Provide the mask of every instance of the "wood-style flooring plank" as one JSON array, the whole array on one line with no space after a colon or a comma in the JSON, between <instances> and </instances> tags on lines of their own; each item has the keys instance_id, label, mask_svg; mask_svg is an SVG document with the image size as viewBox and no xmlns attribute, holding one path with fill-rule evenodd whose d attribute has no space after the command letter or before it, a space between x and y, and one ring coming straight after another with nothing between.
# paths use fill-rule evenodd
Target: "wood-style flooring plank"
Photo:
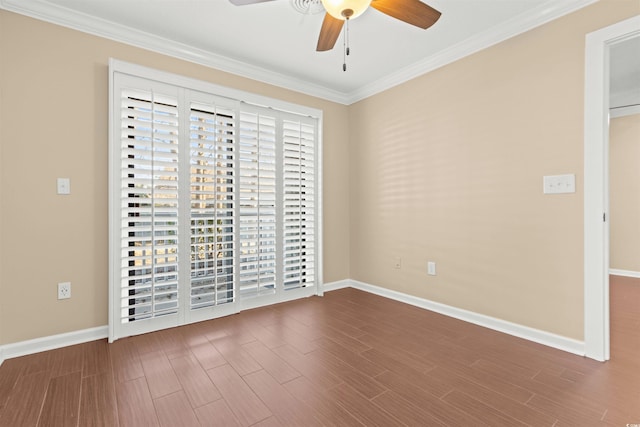
<instances>
[{"instance_id":1,"label":"wood-style flooring plank","mask_svg":"<svg viewBox=\"0 0 640 427\"><path fill-rule=\"evenodd\" d=\"M410 378L418 378L425 372L433 368L435 365L419 363L414 364L412 360L407 360L404 355L396 351L385 349L382 351L376 347L361 353L361 356L373 363L385 368L386 370L391 371L399 375Z\"/></svg>"},{"instance_id":2,"label":"wood-style flooring plank","mask_svg":"<svg viewBox=\"0 0 640 427\"><path fill-rule=\"evenodd\" d=\"M131 338L125 338L116 341L110 345L110 351L113 374L116 382L125 382L134 379L144 377L144 372L136 346L134 342Z\"/></svg>"},{"instance_id":3,"label":"wood-style flooring plank","mask_svg":"<svg viewBox=\"0 0 640 427\"><path fill-rule=\"evenodd\" d=\"M80 371L53 378L49 382L47 392L38 422L39 427L59 426L62 427L74 427L78 425L79 415L81 384L82 379Z\"/></svg>"},{"instance_id":4,"label":"wood-style flooring plank","mask_svg":"<svg viewBox=\"0 0 640 427\"><path fill-rule=\"evenodd\" d=\"M306 357L291 346L285 345L272 350L290 365L304 376L317 387L324 390L331 388L343 382L342 380L334 375L323 367L312 365Z\"/></svg>"},{"instance_id":5,"label":"wood-style flooring plank","mask_svg":"<svg viewBox=\"0 0 640 427\"><path fill-rule=\"evenodd\" d=\"M475 382L483 384L485 387L500 393L506 394L515 400L522 403L526 402L535 394L529 389L519 384L515 384L508 378L502 378L497 375L490 374L484 371L453 362L446 364L446 369L451 372Z\"/></svg>"},{"instance_id":6,"label":"wood-style flooring plank","mask_svg":"<svg viewBox=\"0 0 640 427\"><path fill-rule=\"evenodd\" d=\"M172 328L156 332L160 341L162 342L162 349L169 360L170 359L186 356L190 354L189 350L189 346L185 340L182 333L183 326L180 327Z\"/></svg>"},{"instance_id":7,"label":"wood-style flooring plank","mask_svg":"<svg viewBox=\"0 0 640 427\"><path fill-rule=\"evenodd\" d=\"M388 390L372 400L372 402L408 426L422 427L423 426L447 426L444 423L432 415L429 411L424 409L409 402L393 391Z\"/></svg>"},{"instance_id":8,"label":"wood-style flooring plank","mask_svg":"<svg viewBox=\"0 0 640 427\"><path fill-rule=\"evenodd\" d=\"M79 421L78 426L85 427L117 427L119 423L117 415L117 407L115 389L112 373L104 373L82 378Z\"/></svg>"},{"instance_id":9,"label":"wood-style flooring plank","mask_svg":"<svg viewBox=\"0 0 640 427\"><path fill-rule=\"evenodd\" d=\"M262 341L254 341L243 345L243 349L255 360L259 363L259 365L278 381L280 384L285 383L302 375L295 369L275 353L268 348Z\"/></svg>"},{"instance_id":10,"label":"wood-style flooring plank","mask_svg":"<svg viewBox=\"0 0 640 427\"><path fill-rule=\"evenodd\" d=\"M154 427L159 425L159 422L147 383L145 377L115 384L116 389L119 423L120 427Z\"/></svg>"},{"instance_id":11,"label":"wood-style flooring plank","mask_svg":"<svg viewBox=\"0 0 640 427\"><path fill-rule=\"evenodd\" d=\"M274 330L268 328L264 325L258 322L250 321L245 321L245 325L247 325L252 334L256 339L264 345L269 348L274 348L283 345L287 344L287 340L284 337L277 333L278 330L276 326ZM250 344L256 341L252 341L251 343L245 343L244 345Z\"/></svg>"},{"instance_id":12,"label":"wood-style flooring plank","mask_svg":"<svg viewBox=\"0 0 640 427\"><path fill-rule=\"evenodd\" d=\"M241 376L263 369L262 367L232 336L226 337L214 340L212 343L224 358L236 371Z\"/></svg>"},{"instance_id":13,"label":"wood-style flooring plank","mask_svg":"<svg viewBox=\"0 0 640 427\"><path fill-rule=\"evenodd\" d=\"M5 406L0 417L0 426L14 427L15 426L35 426L38 420L50 378L50 373L45 370L36 373L20 376L9 395Z\"/></svg>"},{"instance_id":14,"label":"wood-style flooring plank","mask_svg":"<svg viewBox=\"0 0 640 427\"><path fill-rule=\"evenodd\" d=\"M219 427L240 427L240 424L227 404L224 399L219 399L219 400L197 408L194 411L202 426Z\"/></svg>"},{"instance_id":15,"label":"wood-style flooring plank","mask_svg":"<svg viewBox=\"0 0 640 427\"><path fill-rule=\"evenodd\" d=\"M321 366L325 368L335 376L341 379L344 383L348 384L368 399L371 399L383 393L387 389L371 377L365 374L356 369L354 369L331 354L322 350L317 350L306 355L309 362L315 366Z\"/></svg>"},{"instance_id":16,"label":"wood-style flooring plank","mask_svg":"<svg viewBox=\"0 0 640 427\"><path fill-rule=\"evenodd\" d=\"M297 399L292 395L267 372L263 370L245 376L244 379L249 386L283 425L314 426L323 426L320 420L315 417L313 409Z\"/></svg>"},{"instance_id":17,"label":"wood-style flooring plank","mask_svg":"<svg viewBox=\"0 0 640 427\"><path fill-rule=\"evenodd\" d=\"M281 427L282 423L274 416L272 416L255 424L251 427Z\"/></svg>"},{"instance_id":18,"label":"wood-style flooring plank","mask_svg":"<svg viewBox=\"0 0 640 427\"><path fill-rule=\"evenodd\" d=\"M269 417L273 414L270 411L258 397L230 365L223 365L207 371L208 375L211 379L242 426L249 426Z\"/></svg>"},{"instance_id":19,"label":"wood-style flooring plank","mask_svg":"<svg viewBox=\"0 0 640 427\"><path fill-rule=\"evenodd\" d=\"M208 333L207 336L209 340L213 342L226 337L220 337L220 332L224 332L227 338L232 338L237 345L242 345L256 340L254 335L250 326L233 316L220 319L222 325L217 326L217 327L213 334Z\"/></svg>"},{"instance_id":20,"label":"wood-style flooring plank","mask_svg":"<svg viewBox=\"0 0 640 427\"><path fill-rule=\"evenodd\" d=\"M374 377L386 371L387 369L370 361L358 353L349 350L343 346L327 338L321 338L316 340L316 342L321 349L331 354L350 366L367 375Z\"/></svg>"},{"instance_id":21,"label":"wood-style flooring plank","mask_svg":"<svg viewBox=\"0 0 640 427\"><path fill-rule=\"evenodd\" d=\"M163 350L163 343L160 339L160 335L157 333L148 333L140 335L134 336L129 338L135 346L138 354L141 356L147 353L151 353L161 351Z\"/></svg>"},{"instance_id":22,"label":"wood-style flooring plank","mask_svg":"<svg viewBox=\"0 0 640 427\"><path fill-rule=\"evenodd\" d=\"M561 396L553 396L546 397L535 395L530 400L527 405L540 411L554 416L560 420L575 425L587 425L603 419L606 414L589 411L587 407L585 413L575 408L574 403L569 399L562 398Z\"/></svg>"},{"instance_id":23,"label":"wood-style flooring plank","mask_svg":"<svg viewBox=\"0 0 640 427\"><path fill-rule=\"evenodd\" d=\"M199 343L192 346L190 348L191 351L198 360L201 365L203 369L208 370L226 364L227 362L220 352L207 340L205 342Z\"/></svg>"},{"instance_id":24,"label":"wood-style flooring plank","mask_svg":"<svg viewBox=\"0 0 640 427\"><path fill-rule=\"evenodd\" d=\"M477 383L461 377L443 368L436 368L426 374L428 381L436 387L441 384L443 389L449 389L448 394L453 391L459 391L471 396L483 403L525 424L535 426L552 426L557 420L555 417L544 414L530 407L525 404L512 399L508 396L494 391L484 387Z\"/></svg>"},{"instance_id":25,"label":"wood-style flooring plank","mask_svg":"<svg viewBox=\"0 0 640 427\"><path fill-rule=\"evenodd\" d=\"M454 389L452 392L443 397L443 400L462 411L492 426L497 426L502 425L516 427L526 427L526 424L490 406L483 403L479 400L467 394Z\"/></svg>"},{"instance_id":26,"label":"wood-style flooring plank","mask_svg":"<svg viewBox=\"0 0 640 427\"><path fill-rule=\"evenodd\" d=\"M186 395L182 390L181 391L155 399L154 402L157 416L162 427L200 427L200 423L196 416Z\"/></svg>"},{"instance_id":27,"label":"wood-style flooring plank","mask_svg":"<svg viewBox=\"0 0 640 427\"><path fill-rule=\"evenodd\" d=\"M51 377L55 377L65 375L74 372L82 372L84 360L84 344L79 344L52 350L51 353L52 357L51 361L50 374Z\"/></svg>"},{"instance_id":28,"label":"wood-style flooring plank","mask_svg":"<svg viewBox=\"0 0 640 427\"><path fill-rule=\"evenodd\" d=\"M18 380L22 374L24 368L19 358L6 360L0 367L0 411L3 409Z\"/></svg>"},{"instance_id":29,"label":"wood-style flooring plank","mask_svg":"<svg viewBox=\"0 0 640 427\"><path fill-rule=\"evenodd\" d=\"M385 427L402 426L405 424L381 408L376 405L371 405L370 401L363 396L350 386L344 383L332 389L330 393L326 393L333 399L362 423L367 426L376 426Z\"/></svg>"},{"instance_id":30,"label":"wood-style flooring plank","mask_svg":"<svg viewBox=\"0 0 640 427\"><path fill-rule=\"evenodd\" d=\"M182 387L167 357L163 351L155 351L157 352L144 353L141 357L141 363L145 374L145 378L151 395L154 399L165 395L173 393L182 389Z\"/></svg>"},{"instance_id":31,"label":"wood-style flooring plank","mask_svg":"<svg viewBox=\"0 0 640 427\"><path fill-rule=\"evenodd\" d=\"M283 385L288 391L298 399L304 402L309 406L314 409L316 416L322 423L328 426L362 426L363 424L350 414L348 410L337 404L335 400L326 398L326 393L331 393L331 391L324 390L317 388L304 376L301 376Z\"/></svg>"},{"instance_id":32,"label":"wood-style flooring plank","mask_svg":"<svg viewBox=\"0 0 640 427\"><path fill-rule=\"evenodd\" d=\"M265 328L275 335L280 335L287 345L292 346L301 353L305 354L314 350L318 347L314 342L313 337L300 333L284 324L279 324L277 325L271 325Z\"/></svg>"},{"instance_id":33,"label":"wood-style flooring plank","mask_svg":"<svg viewBox=\"0 0 640 427\"><path fill-rule=\"evenodd\" d=\"M56 358L56 350L41 352L29 355L23 357L21 361L24 367L23 371L23 375L28 375L43 372L47 372L51 377L51 369L53 366L53 362Z\"/></svg>"},{"instance_id":34,"label":"wood-style flooring plank","mask_svg":"<svg viewBox=\"0 0 640 427\"><path fill-rule=\"evenodd\" d=\"M445 424L455 426L472 425L476 426L481 425L488 425L475 417L462 412L428 391L412 383L410 379L404 378L389 371L376 377L377 380L406 401L429 412L433 416Z\"/></svg>"},{"instance_id":35,"label":"wood-style flooring plank","mask_svg":"<svg viewBox=\"0 0 640 427\"><path fill-rule=\"evenodd\" d=\"M214 402L222 397L218 390L211 381L204 370L193 355L181 357L170 360L171 365L192 407L195 408Z\"/></svg>"},{"instance_id":36,"label":"wood-style flooring plank","mask_svg":"<svg viewBox=\"0 0 640 427\"><path fill-rule=\"evenodd\" d=\"M83 370L83 376L89 376L103 373L111 371L111 362L109 352L110 347L106 339L103 339L83 344L84 351Z\"/></svg>"}]
</instances>

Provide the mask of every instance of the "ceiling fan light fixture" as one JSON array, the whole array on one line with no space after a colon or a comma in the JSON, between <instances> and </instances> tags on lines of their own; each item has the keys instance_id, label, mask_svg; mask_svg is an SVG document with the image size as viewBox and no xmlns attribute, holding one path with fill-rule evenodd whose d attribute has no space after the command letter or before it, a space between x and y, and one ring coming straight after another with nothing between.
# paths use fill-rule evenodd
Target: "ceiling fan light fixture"
<instances>
[{"instance_id":1,"label":"ceiling fan light fixture","mask_svg":"<svg viewBox=\"0 0 640 427\"><path fill-rule=\"evenodd\" d=\"M343 20L356 18L364 12L369 6L372 0L321 0L326 11L332 16L337 19Z\"/></svg>"}]
</instances>

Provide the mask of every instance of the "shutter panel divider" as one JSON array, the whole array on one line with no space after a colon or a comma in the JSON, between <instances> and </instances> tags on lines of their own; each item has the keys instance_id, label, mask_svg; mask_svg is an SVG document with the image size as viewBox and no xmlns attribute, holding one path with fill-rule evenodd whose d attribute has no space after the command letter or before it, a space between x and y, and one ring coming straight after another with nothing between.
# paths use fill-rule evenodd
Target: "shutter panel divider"
<instances>
[{"instance_id":1,"label":"shutter panel divider","mask_svg":"<svg viewBox=\"0 0 640 427\"><path fill-rule=\"evenodd\" d=\"M190 306L189 302L190 284L190 275L185 273L190 272L190 222L182 219L189 218L191 197L189 190L190 184L190 144L184 143L190 139L189 130L190 115L185 112L183 107L183 112L180 117L180 124L182 140L182 148L180 151L180 168L179 173L180 191L179 224L180 259L179 266L179 296L181 303L181 309L179 313L179 324L184 324L188 316ZM179 97L179 102L181 106L187 105L189 92L181 89Z\"/></svg>"},{"instance_id":2,"label":"shutter panel divider","mask_svg":"<svg viewBox=\"0 0 640 427\"><path fill-rule=\"evenodd\" d=\"M281 291L285 291L285 278L283 269L284 261L284 209L282 209L284 201L284 194L283 190L284 186L284 161L283 124L282 114L277 114L277 133L280 137L281 143L277 145L276 156L276 169L281 172L276 175L276 187L279 191L276 191L276 206L281 208L277 209L276 224L276 232L279 237L276 252L276 266L279 266L279 287Z\"/></svg>"}]
</instances>

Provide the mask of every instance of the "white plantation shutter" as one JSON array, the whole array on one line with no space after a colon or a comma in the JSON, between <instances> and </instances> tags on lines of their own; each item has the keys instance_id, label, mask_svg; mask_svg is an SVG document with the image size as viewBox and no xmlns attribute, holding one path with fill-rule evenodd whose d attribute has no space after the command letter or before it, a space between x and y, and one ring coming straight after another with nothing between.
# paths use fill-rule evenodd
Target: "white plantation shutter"
<instances>
[{"instance_id":1,"label":"white plantation shutter","mask_svg":"<svg viewBox=\"0 0 640 427\"><path fill-rule=\"evenodd\" d=\"M121 255L119 288L120 312L120 322L125 323L177 313L178 307L178 167L179 135L177 102L175 97L150 90L136 90L126 89L121 92L120 103L120 195Z\"/></svg>"},{"instance_id":2,"label":"white plantation shutter","mask_svg":"<svg viewBox=\"0 0 640 427\"><path fill-rule=\"evenodd\" d=\"M239 261L240 275L240 293L245 296L257 296L274 293L276 289L276 249L277 245L276 228L277 224L276 213L276 120L272 112L266 111L266 114L242 111L240 115L240 167L239 171L240 189L240 257Z\"/></svg>"},{"instance_id":3,"label":"white plantation shutter","mask_svg":"<svg viewBox=\"0 0 640 427\"><path fill-rule=\"evenodd\" d=\"M283 120L283 164L282 168L283 178L283 260L282 267L283 285L286 290L315 285L315 251L316 247L315 222L315 199L316 191L315 168L315 149L316 131L315 124L312 120L294 117Z\"/></svg>"},{"instance_id":4,"label":"white plantation shutter","mask_svg":"<svg viewBox=\"0 0 640 427\"><path fill-rule=\"evenodd\" d=\"M245 308L321 293L320 223L319 112L306 108L258 97L256 103L275 102L289 111L302 110L300 114L250 104L233 96L244 97L248 94L119 62L112 61L111 75L110 144L110 301L109 340L233 313Z\"/></svg>"},{"instance_id":5,"label":"white plantation shutter","mask_svg":"<svg viewBox=\"0 0 640 427\"><path fill-rule=\"evenodd\" d=\"M231 108L203 102L192 102L190 106L190 217L190 305L193 310L233 302L235 297L234 277L236 229L235 222L236 207L234 193L236 189L235 167L237 151L235 147L236 132L235 121L236 112Z\"/></svg>"}]
</instances>

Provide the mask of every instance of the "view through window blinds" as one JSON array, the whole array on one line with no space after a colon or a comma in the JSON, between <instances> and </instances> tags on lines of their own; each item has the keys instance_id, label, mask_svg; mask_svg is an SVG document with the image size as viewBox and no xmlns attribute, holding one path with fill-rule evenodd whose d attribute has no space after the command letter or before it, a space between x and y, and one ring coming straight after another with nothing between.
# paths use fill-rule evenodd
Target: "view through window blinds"
<instances>
[{"instance_id":1,"label":"view through window blinds","mask_svg":"<svg viewBox=\"0 0 640 427\"><path fill-rule=\"evenodd\" d=\"M254 105L206 91L114 71L111 88L112 101L110 151L111 174L110 209L110 291L111 297L110 340L121 337L233 313L246 306L255 306L319 293L318 222L318 118Z\"/></svg>"},{"instance_id":2,"label":"view through window blinds","mask_svg":"<svg viewBox=\"0 0 640 427\"><path fill-rule=\"evenodd\" d=\"M283 282L285 289L303 287L315 282L314 268L315 248L315 234L314 230L315 216L315 157L314 153L315 129L312 124L297 121L283 120L283 127L283 206L283 233L284 245Z\"/></svg>"},{"instance_id":3,"label":"view through window blinds","mask_svg":"<svg viewBox=\"0 0 640 427\"><path fill-rule=\"evenodd\" d=\"M276 120L272 114L264 114L242 112L240 120L240 261L240 292L244 295L264 295L275 292L276 276L277 223L276 216Z\"/></svg>"},{"instance_id":4,"label":"view through window blinds","mask_svg":"<svg viewBox=\"0 0 640 427\"><path fill-rule=\"evenodd\" d=\"M121 226L122 233L121 248L123 266L121 280L121 321L133 321L178 312L178 153L179 149L178 130L178 112L176 99L147 92L123 89L121 99L122 125Z\"/></svg>"},{"instance_id":5,"label":"view through window blinds","mask_svg":"<svg viewBox=\"0 0 640 427\"><path fill-rule=\"evenodd\" d=\"M190 260L191 288L190 303L192 308L202 308L234 301L235 225L235 166L237 149L235 147L235 112L230 109L209 104L192 102L190 108L190 162L191 168L190 187L190 233L191 245Z\"/></svg>"}]
</instances>

